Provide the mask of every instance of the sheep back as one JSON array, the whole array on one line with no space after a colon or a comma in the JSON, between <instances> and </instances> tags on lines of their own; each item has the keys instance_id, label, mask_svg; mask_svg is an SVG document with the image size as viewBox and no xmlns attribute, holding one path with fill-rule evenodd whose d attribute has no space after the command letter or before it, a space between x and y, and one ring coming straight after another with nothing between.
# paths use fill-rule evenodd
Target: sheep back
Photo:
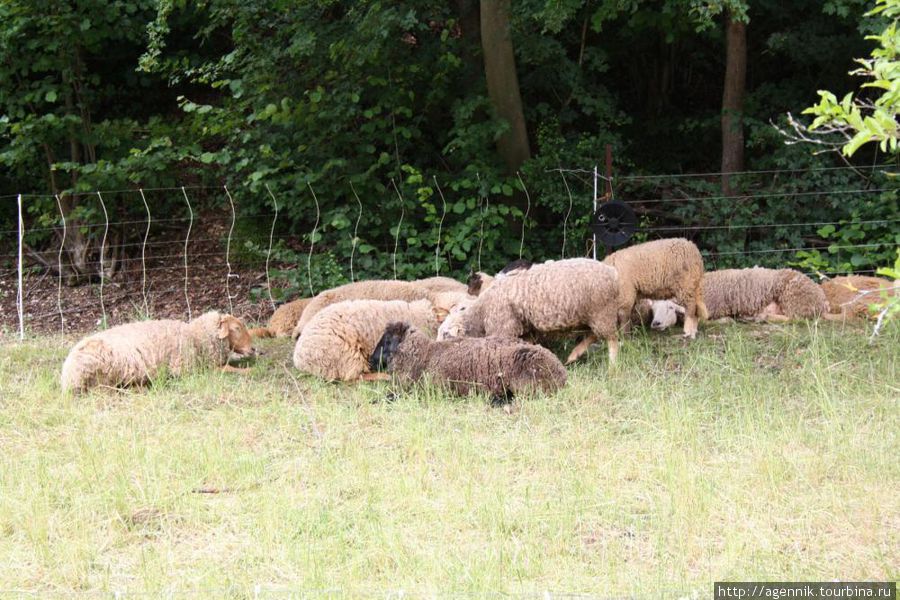
<instances>
[{"instance_id":1,"label":"sheep back","mask_svg":"<svg viewBox=\"0 0 900 600\"><path fill-rule=\"evenodd\" d=\"M410 302L422 299L431 299L432 292L428 289L415 283L395 280L371 280L347 284L321 292L308 303L293 330L292 335L295 339L301 335L308 322L320 311L330 305L347 300L379 300L384 301L399 300Z\"/></svg>"},{"instance_id":2,"label":"sheep back","mask_svg":"<svg viewBox=\"0 0 900 600\"><path fill-rule=\"evenodd\" d=\"M426 300L407 302L399 300L384 301L376 300L348 300L328 306L313 316L296 343L293 355L293 363L298 370L318 376L331 381L353 381L369 371L369 358L389 321L407 321L425 330L433 332L437 330L437 322L431 303Z\"/></svg>"}]
</instances>

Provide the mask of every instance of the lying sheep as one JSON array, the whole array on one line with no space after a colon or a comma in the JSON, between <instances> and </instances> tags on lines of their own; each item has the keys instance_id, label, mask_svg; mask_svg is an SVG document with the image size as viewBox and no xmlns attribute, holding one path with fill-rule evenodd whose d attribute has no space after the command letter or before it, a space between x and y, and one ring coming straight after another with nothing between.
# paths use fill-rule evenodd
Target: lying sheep
<instances>
[{"instance_id":1,"label":"lying sheep","mask_svg":"<svg viewBox=\"0 0 900 600\"><path fill-rule=\"evenodd\" d=\"M824 292L808 277L798 271L790 269L772 269L755 267L746 269L728 269L706 273L703 279L703 295L710 319L734 318L778 322L796 319L820 317L827 309ZM674 324L679 314L684 314L684 308L675 302L653 302L653 322L651 326L655 329L664 329Z\"/></svg>"},{"instance_id":2,"label":"lying sheep","mask_svg":"<svg viewBox=\"0 0 900 600\"><path fill-rule=\"evenodd\" d=\"M466 293L467 285L452 278L440 276L416 280L413 283L425 288L434 293L454 292L461 293Z\"/></svg>"},{"instance_id":3,"label":"lying sheep","mask_svg":"<svg viewBox=\"0 0 900 600\"><path fill-rule=\"evenodd\" d=\"M428 300L409 301L349 300L326 307L311 319L296 344L293 355L293 364L298 370L318 376L330 381L351 381L383 378L369 373L369 358L389 322L402 320L432 332L436 330L438 322L432 304Z\"/></svg>"},{"instance_id":4,"label":"lying sheep","mask_svg":"<svg viewBox=\"0 0 900 600\"><path fill-rule=\"evenodd\" d=\"M446 315L456 300L461 298L465 295L460 291L434 292L426 285L421 285L415 282L409 282L394 280L372 280L352 283L321 292L309 302L293 330L292 336L295 340L300 336L308 322L320 311L326 307L345 300L400 300L408 302L424 299L428 300Z\"/></svg>"},{"instance_id":5,"label":"lying sheep","mask_svg":"<svg viewBox=\"0 0 900 600\"><path fill-rule=\"evenodd\" d=\"M278 307L271 316L266 327L254 328L249 330L251 336L265 338L290 336L293 330L300 318L305 308L312 299L304 298L288 302Z\"/></svg>"},{"instance_id":6,"label":"lying sheep","mask_svg":"<svg viewBox=\"0 0 900 600\"><path fill-rule=\"evenodd\" d=\"M536 391L548 393L558 390L566 384L566 370L554 354L544 348L517 340L493 337L479 338L459 338L447 341L432 340L416 328L405 322L393 322L388 325L370 357L370 369L374 371L385 369L406 381L417 381L426 375L460 395L466 395L472 392L485 391L490 394L493 404L510 402L517 394Z\"/></svg>"},{"instance_id":7,"label":"lying sheep","mask_svg":"<svg viewBox=\"0 0 900 600\"><path fill-rule=\"evenodd\" d=\"M251 356L254 352L248 331L238 318L212 311L186 323L174 320L153 320L120 325L84 338L72 348L62 367L61 384L63 389L79 393L96 386L114 387L146 384L165 371L177 375L203 364L232 369L226 364L230 356Z\"/></svg>"},{"instance_id":8,"label":"lying sheep","mask_svg":"<svg viewBox=\"0 0 900 600\"><path fill-rule=\"evenodd\" d=\"M647 242L616 251L604 259L604 263L616 268L619 274L619 287L620 291L618 321L623 328L628 328L635 304L639 299L672 299L685 308L684 335L690 339L696 336L698 320L706 318L707 311L701 286L704 270L702 257L695 244L683 238L673 238Z\"/></svg>"},{"instance_id":9,"label":"lying sheep","mask_svg":"<svg viewBox=\"0 0 900 600\"><path fill-rule=\"evenodd\" d=\"M896 295L897 284L889 279L878 277L858 275L836 277L825 281L819 284L826 298L829 315L836 316L840 319L875 317L870 309L871 305L882 306L884 302L882 295L892 296Z\"/></svg>"},{"instance_id":10,"label":"lying sheep","mask_svg":"<svg viewBox=\"0 0 900 600\"><path fill-rule=\"evenodd\" d=\"M607 340L610 364L614 363L618 349L617 322L617 303L619 295L619 279L615 268L591 259L579 258L538 264L509 276L495 279L491 286L459 313L460 324L454 326L466 337L503 336L519 338L527 334L542 334L574 330L585 326L591 331L571 352L565 364L571 363L583 354L591 344L601 338Z\"/></svg>"}]
</instances>

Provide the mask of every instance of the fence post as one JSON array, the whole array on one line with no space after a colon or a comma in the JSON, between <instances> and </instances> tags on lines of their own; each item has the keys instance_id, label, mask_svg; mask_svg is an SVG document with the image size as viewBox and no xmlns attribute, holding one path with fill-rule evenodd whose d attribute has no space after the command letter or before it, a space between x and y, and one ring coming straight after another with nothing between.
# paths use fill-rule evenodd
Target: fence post
<instances>
[{"instance_id":1,"label":"fence post","mask_svg":"<svg viewBox=\"0 0 900 600\"><path fill-rule=\"evenodd\" d=\"M597 210L598 190L598 168L596 164L593 170L593 212L591 218L592 222ZM593 259L597 260L597 239L596 232L592 232L592 247Z\"/></svg>"},{"instance_id":2,"label":"fence post","mask_svg":"<svg viewBox=\"0 0 900 600\"><path fill-rule=\"evenodd\" d=\"M17 200L18 208L18 251L17 274L18 278L17 295L17 308L19 324L19 335L20 341L24 340L24 298L23 275L23 262L24 228L22 194L18 194Z\"/></svg>"}]
</instances>

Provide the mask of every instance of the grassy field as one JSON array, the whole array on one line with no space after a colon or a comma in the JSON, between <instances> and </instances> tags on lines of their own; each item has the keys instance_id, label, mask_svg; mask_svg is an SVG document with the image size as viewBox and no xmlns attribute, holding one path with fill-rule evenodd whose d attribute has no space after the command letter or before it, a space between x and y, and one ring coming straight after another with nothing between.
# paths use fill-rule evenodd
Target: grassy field
<instances>
[{"instance_id":1,"label":"grassy field","mask_svg":"<svg viewBox=\"0 0 900 600\"><path fill-rule=\"evenodd\" d=\"M714 580L897 579L900 574L900 327L894 325L872 346L861 327L806 323L785 326L709 325L692 344L674 335L637 334L624 343L617 370L608 374L602 346L570 372L570 385L555 396L521 399L508 410L490 407L485 398L454 399L428 387L404 392L388 402L389 384L331 385L300 376L289 366L290 340L269 340L249 377L209 372L163 382L146 391L100 392L76 399L60 393L57 374L72 339L44 338L0 346L0 589L46 592L198 593L203 596L292 597L288 591L348 596L572 592L601 596L708 597Z\"/></svg>"}]
</instances>

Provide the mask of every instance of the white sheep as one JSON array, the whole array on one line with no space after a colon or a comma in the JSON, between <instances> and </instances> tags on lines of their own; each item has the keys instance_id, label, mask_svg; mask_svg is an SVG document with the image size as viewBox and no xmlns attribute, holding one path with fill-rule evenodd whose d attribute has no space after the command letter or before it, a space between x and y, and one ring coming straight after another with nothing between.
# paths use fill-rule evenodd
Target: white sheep
<instances>
[{"instance_id":1,"label":"white sheep","mask_svg":"<svg viewBox=\"0 0 900 600\"><path fill-rule=\"evenodd\" d=\"M177 375L203 364L225 368L230 356L251 356L254 352L248 331L238 318L213 311L205 314L187 323L174 320L156 320L136 322L117 326L82 339L70 351L62 367L61 383L62 389L80 393L96 386L114 387L148 383L165 371Z\"/></svg>"},{"instance_id":2,"label":"white sheep","mask_svg":"<svg viewBox=\"0 0 900 600\"><path fill-rule=\"evenodd\" d=\"M331 305L318 312L309 322L296 343L293 355L293 364L298 370L318 376L330 381L350 381L384 378L369 372L369 357L388 323L394 321L406 321L432 333L437 330L438 320L433 307L428 300L418 300L413 302L368 300L348 300Z\"/></svg>"}]
</instances>

